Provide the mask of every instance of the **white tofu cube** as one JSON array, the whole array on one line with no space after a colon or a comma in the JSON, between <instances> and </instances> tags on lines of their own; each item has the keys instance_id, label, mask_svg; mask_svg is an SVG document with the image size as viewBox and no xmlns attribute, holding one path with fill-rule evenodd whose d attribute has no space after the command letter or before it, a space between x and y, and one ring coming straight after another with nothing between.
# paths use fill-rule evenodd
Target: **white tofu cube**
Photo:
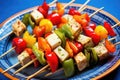
<instances>
[{"instance_id":1,"label":"white tofu cube","mask_svg":"<svg viewBox=\"0 0 120 80\"><path fill-rule=\"evenodd\" d=\"M77 22L75 21L71 21L73 22L68 22L68 23L71 27L73 35L76 37L79 35L82 30L82 29L81 25Z\"/></svg>"},{"instance_id":2,"label":"white tofu cube","mask_svg":"<svg viewBox=\"0 0 120 80\"><path fill-rule=\"evenodd\" d=\"M58 46L54 51L59 58L61 62L62 62L68 58L69 57L69 53L60 46Z\"/></svg>"},{"instance_id":3,"label":"white tofu cube","mask_svg":"<svg viewBox=\"0 0 120 80\"><path fill-rule=\"evenodd\" d=\"M100 60L106 59L107 56L108 58L109 53L108 55L108 51L102 42L101 44L100 42L100 44L93 48L96 52Z\"/></svg>"},{"instance_id":4,"label":"white tofu cube","mask_svg":"<svg viewBox=\"0 0 120 80\"><path fill-rule=\"evenodd\" d=\"M87 67L88 65L87 59L85 55L81 52L79 53L75 56L74 57L75 60L79 71L81 71Z\"/></svg>"},{"instance_id":5,"label":"white tofu cube","mask_svg":"<svg viewBox=\"0 0 120 80\"><path fill-rule=\"evenodd\" d=\"M23 66L30 61L31 61L29 54L28 55L27 51L23 51L19 56L18 54L18 59L20 62L22 66Z\"/></svg>"},{"instance_id":6,"label":"white tofu cube","mask_svg":"<svg viewBox=\"0 0 120 80\"><path fill-rule=\"evenodd\" d=\"M33 18L37 25L38 23L39 25L40 20L44 18L45 17L41 14L43 13L41 13L37 10L33 10L31 13L32 18Z\"/></svg>"},{"instance_id":7,"label":"white tofu cube","mask_svg":"<svg viewBox=\"0 0 120 80\"><path fill-rule=\"evenodd\" d=\"M48 42L52 49L54 49L59 46L61 45L61 41L58 36L54 33L50 34L50 35L46 37L47 42Z\"/></svg>"},{"instance_id":8,"label":"white tofu cube","mask_svg":"<svg viewBox=\"0 0 120 80\"><path fill-rule=\"evenodd\" d=\"M91 38L84 35L80 34L77 39L77 41L81 43L84 47L93 47L94 45Z\"/></svg>"},{"instance_id":9,"label":"white tofu cube","mask_svg":"<svg viewBox=\"0 0 120 80\"><path fill-rule=\"evenodd\" d=\"M13 28L13 32L14 32L16 36L18 36L23 35L21 34L25 31L23 30L26 30L26 26L23 22L18 19L18 21L17 19L15 23L13 23L12 28Z\"/></svg>"}]
</instances>

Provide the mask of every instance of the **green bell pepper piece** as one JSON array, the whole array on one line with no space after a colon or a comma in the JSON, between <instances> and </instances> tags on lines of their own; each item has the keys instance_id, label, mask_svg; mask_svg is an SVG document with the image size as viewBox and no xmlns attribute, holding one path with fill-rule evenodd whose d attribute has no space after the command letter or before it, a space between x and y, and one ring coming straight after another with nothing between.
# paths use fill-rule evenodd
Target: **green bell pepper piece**
<instances>
[{"instance_id":1,"label":"green bell pepper piece","mask_svg":"<svg viewBox=\"0 0 120 80\"><path fill-rule=\"evenodd\" d=\"M91 54L91 65L93 65L97 63L98 62L98 58L97 54L93 48L91 48L92 53Z\"/></svg>"},{"instance_id":2,"label":"green bell pepper piece","mask_svg":"<svg viewBox=\"0 0 120 80\"><path fill-rule=\"evenodd\" d=\"M40 50L39 51L35 45L32 47L32 49L34 54L37 58L39 62L43 65L47 64L46 63L46 61L44 57L44 53Z\"/></svg>"},{"instance_id":3,"label":"green bell pepper piece","mask_svg":"<svg viewBox=\"0 0 120 80\"><path fill-rule=\"evenodd\" d=\"M61 32L60 31L59 29L54 31L61 40L62 42L61 46L62 44L62 47L65 47L66 43L66 41L65 34Z\"/></svg>"},{"instance_id":4,"label":"green bell pepper piece","mask_svg":"<svg viewBox=\"0 0 120 80\"><path fill-rule=\"evenodd\" d=\"M88 63L89 66L90 58L90 54L85 48L84 53L87 59Z\"/></svg>"},{"instance_id":5,"label":"green bell pepper piece","mask_svg":"<svg viewBox=\"0 0 120 80\"><path fill-rule=\"evenodd\" d=\"M29 24L29 20L30 14L24 14L23 19L22 17L22 21L27 27Z\"/></svg>"},{"instance_id":6,"label":"green bell pepper piece","mask_svg":"<svg viewBox=\"0 0 120 80\"><path fill-rule=\"evenodd\" d=\"M71 39L74 39L74 36L73 36L71 27L67 24L63 25L61 28L61 32L65 33L65 36Z\"/></svg>"},{"instance_id":7,"label":"green bell pepper piece","mask_svg":"<svg viewBox=\"0 0 120 80\"><path fill-rule=\"evenodd\" d=\"M73 75L75 71L74 64L74 62L72 58L71 58L67 60L66 59L63 63L63 66L66 78L67 77L69 77Z\"/></svg>"},{"instance_id":8,"label":"green bell pepper piece","mask_svg":"<svg viewBox=\"0 0 120 80\"><path fill-rule=\"evenodd\" d=\"M32 30L35 26L35 22L33 22L31 16L29 16L28 20L29 18L29 23L32 28Z\"/></svg>"}]
</instances>

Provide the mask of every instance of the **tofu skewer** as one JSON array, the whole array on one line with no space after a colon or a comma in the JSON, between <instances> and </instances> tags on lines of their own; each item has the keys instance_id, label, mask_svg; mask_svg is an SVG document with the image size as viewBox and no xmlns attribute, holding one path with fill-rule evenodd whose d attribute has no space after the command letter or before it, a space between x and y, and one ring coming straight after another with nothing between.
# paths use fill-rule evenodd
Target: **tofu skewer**
<instances>
[{"instance_id":1,"label":"tofu skewer","mask_svg":"<svg viewBox=\"0 0 120 80\"><path fill-rule=\"evenodd\" d=\"M45 75L45 77L50 76L59 72L63 71L65 69L61 68L59 69L53 73L51 72L50 72ZM87 66L85 66L81 69L80 67L80 71L81 71L88 66L86 65L88 64L84 64ZM110 41L114 40L116 37L112 37L114 38L107 39ZM120 42L118 42L113 45L117 45L120 44ZM81 52L80 54L77 55L82 55L83 56ZM79 60L79 57L80 56L76 56L76 58L78 57ZM103 47L106 49L104 45ZM82 64L81 66L83 66ZM103 41L103 43L104 43L104 42ZM107 54L108 54L108 53L107 52ZM100 57L101 57L101 56L100 55ZM81 56L81 58L82 58L82 57ZM85 57L84 56L84 58L85 58ZM83 60L84 60L84 59L83 58ZM86 62L86 59L85 60ZM76 60L76 61L77 61L78 60ZM84 62L83 61L83 63L84 63ZM81 63L80 62L80 64L81 64Z\"/></svg>"},{"instance_id":2,"label":"tofu skewer","mask_svg":"<svg viewBox=\"0 0 120 80\"><path fill-rule=\"evenodd\" d=\"M0 41L6 37L12 34L13 32L16 36L20 36L24 31L25 29L26 31L26 26L21 20L17 19L16 22L14 22L12 26L13 30L7 34L5 35L1 38L0 37Z\"/></svg>"},{"instance_id":3,"label":"tofu skewer","mask_svg":"<svg viewBox=\"0 0 120 80\"><path fill-rule=\"evenodd\" d=\"M23 35L21 34L25 31L23 30L26 30L26 26L25 25L22 21L18 20L12 25L13 30L7 34L0 38L0 41L13 33L17 36ZM50 6L54 4L56 1L57 3L57 0L53 0L52 2L48 4Z\"/></svg>"},{"instance_id":4,"label":"tofu skewer","mask_svg":"<svg viewBox=\"0 0 120 80\"><path fill-rule=\"evenodd\" d=\"M12 66L2 72L3 73L4 73L17 66L20 64L23 66L27 63L31 61L29 53L27 51L23 51L19 56L18 54L18 58L19 62L18 62ZM34 61L34 60L33 59L33 61Z\"/></svg>"},{"instance_id":5,"label":"tofu skewer","mask_svg":"<svg viewBox=\"0 0 120 80\"><path fill-rule=\"evenodd\" d=\"M22 21L18 20L13 24L13 31L12 31L1 38L0 38L0 40L4 39L6 37L13 33L15 29L15 33L17 36L20 36L20 34L22 34L24 30L26 29L26 27L25 24ZM5 55L7 55L8 53L15 49L15 47L13 47L1 55L0 58L4 57ZM36 13L41 15L37 10L35 10L31 13L31 15L34 15ZM50 3L48 5L50 6L53 5L55 2L57 2L57 0L54 0L53 2ZM17 29L17 27L20 27L20 29L19 30ZM18 30L17 32L16 30ZM21 27L22 27L22 30ZM35 36L35 35L32 35ZM23 26L23 27L22 26ZM25 29L24 29L25 28ZM21 31L22 31L22 32Z\"/></svg>"}]
</instances>

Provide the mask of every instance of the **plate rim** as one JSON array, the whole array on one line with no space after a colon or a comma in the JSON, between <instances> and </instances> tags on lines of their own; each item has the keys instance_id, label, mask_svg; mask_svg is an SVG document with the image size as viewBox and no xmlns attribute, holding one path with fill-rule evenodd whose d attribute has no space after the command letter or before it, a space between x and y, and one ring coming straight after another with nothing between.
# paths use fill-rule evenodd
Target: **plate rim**
<instances>
[{"instance_id":1,"label":"plate rim","mask_svg":"<svg viewBox=\"0 0 120 80\"><path fill-rule=\"evenodd\" d=\"M107 75L116 69L120 64L120 59L112 66L110 67L112 68L110 68L101 74L97 76L96 76L90 80L97 80ZM15 17L21 15L19 14L23 14L32 10L36 9L38 6L33 6L35 7L28 8L24 10L18 12L14 14L10 17L3 21L0 25L1 28L7 21L8 21ZM109 17L114 21L117 23L120 21L115 17L106 11L102 10L98 12L100 12L101 13L108 16ZM98 8L91 6L87 5L86 8L94 10L97 10ZM69 6L75 6L79 7L83 4L73 3ZM67 3L62 3L64 5ZM52 5L51 7L52 7L56 5ZM119 26L120 26L120 25L119 24ZM11 74L11 76L12 76L12 75Z\"/></svg>"}]
</instances>

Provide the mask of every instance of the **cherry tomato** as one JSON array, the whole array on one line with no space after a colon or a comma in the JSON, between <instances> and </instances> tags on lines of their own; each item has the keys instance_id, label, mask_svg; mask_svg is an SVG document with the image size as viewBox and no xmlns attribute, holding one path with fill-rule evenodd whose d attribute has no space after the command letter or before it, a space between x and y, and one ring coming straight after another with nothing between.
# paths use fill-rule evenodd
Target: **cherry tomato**
<instances>
[{"instance_id":1,"label":"cherry tomato","mask_svg":"<svg viewBox=\"0 0 120 80\"><path fill-rule=\"evenodd\" d=\"M68 13L71 15L81 15L80 12L79 12L73 8L70 8Z\"/></svg>"},{"instance_id":2,"label":"cherry tomato","mask_svg":"<svg viewBox=\"0 0 120 80\"><path fill-rule=\"evenodd\" d=\"M58 58L54 52L49 53L45 54L46 58L52 72L55 72L58 68L58 62L59 64L58 59Z\"/></svg>"},{"instance_id":3,"label":"cherry tomato","mask_svg":"<svg viewBox=\"0 0 120 80\"><path fill-rule=\"evenodd\" d=\"M106 39L105 42L105 46L110 53L114 53L116 50L116 49L115 45L111 43L111 42Z\"/></svg>"},{"instance_id":4,"label":"cherry tomato","mask_svg":"<svg viewBox=\"0 0 120 80\"><path fill-rule=\"evenodd\" d=\"M45 35L45 27L44 26L40 27L39 26L35 26L34 30L33 28L33 33L37 38L43 36L44 33Z\"/></svg>"},{"instance_id":5,"label":"cherry tomato","mask_svg":"<svg viewBox=\"0 0 120 80\"><path fill-rule=\"evenodd\" d=\"M54 24L52 25L57 25L61 23L61 16L57 13L52 13L50 14L49 14L47 18Z\"/></svg>"},{"instance_id":6,"label":"cherry tomato","mask_svg":"<svg viewBox=\"0 0 120 80\"><path fill-rule=\"evenodd\" d=\"M78 49L80 53L83 49L83 47L81 43L77 42L74 43L77 48L78 48Z\"/></svg>"},{"instance_id":7,"label":"cherry tomato","mask_svg":"<svg viewBox=\"0 0 120 80\"><path fill-rule=\"evenodd\" d=\"M12 46L15 47L15 50L17 54L19 54L25 49L27 45L25 41L26 40L24 40L21 38L14 38L12 41Z\"/></svg>"},{"instance_id":8,"label":"cherry tomato","mask_svg":"<svg viewBox=\"0 0 120 80\"><path fill-rule=\"evenodd\" d=\"M101 40L102 40L108 37L108 32L103 26L99 25L94 29L96 30L94 30L97 35L99 35Z\"/></svg>"},{"instance_id":9,"label":"cherry tomato","mask_svg":"<svg viewBox=\"0 0 120 80\"><path fill-rule=\"evenodd\" d=\"M116 34L109 23L108 22L104 22L104 26L106 30L107 30L109 35L113 37L114 36L116 36Z\"/></svg>"},{"instance_id":10,"label":"cherry tomato","mask_svg":"<svg viewBox=\"0 0 120 80\"><path fill-rule=\"evenodd\" d=\"M96 28L96 24L94 23L90 23L89 26L90 27L94 30Z\"/></svg>"}]
</instances>

